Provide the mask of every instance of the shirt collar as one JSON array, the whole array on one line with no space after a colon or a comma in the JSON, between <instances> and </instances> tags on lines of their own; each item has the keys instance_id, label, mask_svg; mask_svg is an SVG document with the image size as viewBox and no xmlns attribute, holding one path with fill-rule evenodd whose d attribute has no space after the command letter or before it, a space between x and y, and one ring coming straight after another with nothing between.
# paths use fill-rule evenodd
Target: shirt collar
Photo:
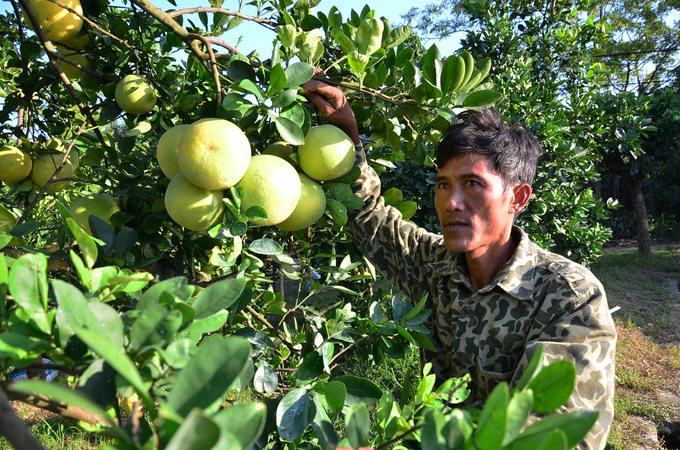
<instances>
[{"instance_id":1,"label":"shirt collar","mask_svg":"<svg viewBox=\"0 0 680 450\"><path fill-rule=\"evenodd\" d=\"M521 300L529 300L533 298L533 280L537 257L535 245L530 240L527 234L518 227L514 226L512 232L513 238L519 238L519 243L511 258L489 284L477 292L482 293L489 292L497 286L505 291L510 295ZM469 279L467 266L463 253L447 252L443 259L434 263L430 263L430 267L436 272L441 275L451 276L454 281L469 286Z\"/></svg>"}]
</instances>

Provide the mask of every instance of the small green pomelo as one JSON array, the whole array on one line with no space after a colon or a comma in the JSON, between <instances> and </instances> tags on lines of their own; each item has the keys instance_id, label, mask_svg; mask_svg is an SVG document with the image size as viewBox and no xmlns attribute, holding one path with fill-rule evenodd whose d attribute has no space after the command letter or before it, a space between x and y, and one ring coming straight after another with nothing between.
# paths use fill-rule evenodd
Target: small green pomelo
<instances>
[{"instance_id":1,"label":"small green pomelo","mask_svg":"<svg viewBox=\"0 0 680 450\"><path fill-rule=\"evenodd\" d=\"M224 213L223 190L207 190L193 184L180 172L173 178L168 186L165 196L165 203L166 209L171 218L181 226L194 231L206 231L213 225L219 221Z\"/></svg>"},{"instance_id":2,"label":"small green pomelo","mask_svg":"<svg viewBox=\"0 0 680 450\"><path fill-rule=\"evenodd\" d=\"M164 133L159 140L156 154L162 172L171 180L180 170L177 156L179 143L181 137L184 132L189 126L188 124L182 124L171 128Z\"/></svg>"},{"instance_id":3,"label":"small green pomelo","mask_svg":"<svg viewBox=\"0 0 680 450\"><path fill-rule=\"evenodd\" d=\"M306 228L317 222L324 212L326 208L326 196L321 186L313 180L304 174L299 174L301 183L301 191L300 198L292 214L285 220L276 226L285 231L293 231Z\"/></svg>"},{"instance_id":4,"label":"small green pomelo","mask_svg":"<svg viewBox=\"0 0 680 450\"><path fill-rule=\"evenodd\" d=\"M250 143L244 133L234 124L224 119L209 118L200 120L191 124L183 133L178 144L177 156L179 168L186 178L192 183L207 190L220 190L227 189L235 185L241 179L248 169L251 157Z\"/></svg>"},{"instance_id":5,"label":"small green pomelo","mask_svg":"<svg viewBox=\"0 0 680 450\"><path fill-rule=\"evenodd\" d=\"M142 76L130 74L123 78L117 85L115 91L115 99L120 108L128 113L136 115L144 114L152 110L156 103L157 97L154 89L150 82Z\"/></svg>"},{"instance_id":6,"label":"small green pomelo","mask_svg":"<svg viewBox=\"0 0 680 450\"><path fill-rule=\"evenodd\" d=\"M31 173L33 163L29 155L14 146L5 145L0 148L0 180L11 187L15 187L22 181L28 177Z\"/></svg>"},{"instance_id":7,"label":"small green pomelo","mask_svg":"<svg viewBox=\"0 0 680 450\"><path fill-rule=\"evenodd\" d=\"M47 154L40 157L33 162L33 166L30 177L35 184L41 188L51 179L54 174L56 169L61 163L63 156L62 154ZM56 178L66 178L73 177L73 166L67 159L67 162L57 175ZM53 193L63 190L70 184L70 180L52 183L46 192Z\"/></svg>"},{"instance_id":8,"label":"small green pomelo","mask_svg":"<svg viewBox=\"0 0 680 450\"><path fill-rule=\"evenodd\" d=\"M261 153L264 154L277 156L285 160L295 167L297 166L297 163L289 156L296 151L295 147L287 142L283 141L279 141L271 144Z\"/></svg>"},{"instance_id":9,"label":"small green pomelo","mask_svg":"<svg viewBox=\"0 0 680 450\"><path fill-rule=\"evenodd\" d=\"M71 207L71 212L75 219L85 230L90 235L92 235L89 223L89 216L93 215L103 220L111 226L111 216L120 210L118 202L115 198L108 194L104 193L97 193L84 196L75 201Z\"/></svg>"},{"instance_id":10,"label":"small green pomelo","mask_svg":"<svg viewBox=\"0 0 680 450\"><path fill-rule=\"evenodd\" d=\"M348 135L333 125L325 124L311 128L305 139L305 143L298 147L298 160L303 171L312 179L323 181L339 178L349 172L355 163L355 154L354 145Z\"/></svg>"},{"instance_id":11,"label":"small green pomelo","mask_svg":"<svg viewBox=\"0 0 680 450\"><path fill-rule=\"evenodd\" d=\"M254 221L255 224L264 226L277 224L282 222L290 216L294 210L300 197L301 189L300 177L294 167L279 157L271 155L258 155L253 157L246 173L237 185L244 188L244 196L241 203L242 212L247 212L249 208L256 206L263 207L269 217L265 220Z\"/></svg>"}]
</instances>

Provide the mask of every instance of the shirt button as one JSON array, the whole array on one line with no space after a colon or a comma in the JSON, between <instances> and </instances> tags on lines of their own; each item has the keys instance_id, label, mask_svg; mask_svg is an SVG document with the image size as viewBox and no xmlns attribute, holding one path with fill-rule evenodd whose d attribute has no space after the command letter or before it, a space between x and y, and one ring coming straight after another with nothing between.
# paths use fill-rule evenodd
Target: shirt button
<instances>
[{"instance_id":1,"label":"shirt button","mask_svg":"<svg viewBox=\"0 0 680 450\"><path fill-rule=\"evenodd\" d=\"M466 316L470 314L471 312L471 308L467 306L466 306L462 308L462 314Z\"/></svg>"}]
</instances>

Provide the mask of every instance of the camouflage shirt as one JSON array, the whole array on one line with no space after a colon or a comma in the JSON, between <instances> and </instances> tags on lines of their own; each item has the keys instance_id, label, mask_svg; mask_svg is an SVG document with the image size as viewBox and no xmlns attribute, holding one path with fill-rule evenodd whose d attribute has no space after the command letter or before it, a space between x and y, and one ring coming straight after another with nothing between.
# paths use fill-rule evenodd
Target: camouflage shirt
<instances>
[{"instance_id":1,"label":"camouflage shirt","mask_svg":"<svg viewBox=\"0 0 680 450\"><path fill-rule=\"evenodd\" d=\"M404 220L397 209L385 205L380 193L380 179L368 164L362 146L357 144L357 163L363 174L351 188L366 202L363 208L351 211L346 229L358 249L370 259L383 276L415 303L428 293L426 308L433 309L428 324L433 337L442 347L441 353L423 352L424 360L431 362L440 382L452 377L471 376L470 390L472 400L484 400L499 382L506 381L512 386L518 382L538 345L544 344L544 363L565 359L576 363L577 375L574 392L563 411L596 410L600 412L598 421L578 449L604 449L613 418L614 368L616 333L602 285L589 270L574 262L536 246L521 229L515 227L512 234L518 245L512 257L489 284L476 292L472 290L464 254L450 252L446 249L441 235L431 233Z\"/></svg>"}]
</instances>

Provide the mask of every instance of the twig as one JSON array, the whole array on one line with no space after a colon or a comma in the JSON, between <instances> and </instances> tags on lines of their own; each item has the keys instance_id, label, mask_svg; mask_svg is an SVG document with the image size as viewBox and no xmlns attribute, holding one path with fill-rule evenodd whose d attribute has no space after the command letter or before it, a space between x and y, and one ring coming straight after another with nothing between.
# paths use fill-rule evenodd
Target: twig
<instances>
[{"instance_id":1,"label":"twig","mask_svg":"<svg viewBox=\"0 0 680 450\"><path fill-rule=\"evenodd\" d=\"M218 107L222 104L221 85L219 79L219 74L218 65L215 59L211 44L205 37L194 33L190 33L186 36L192 39L200 40L207 48L211 63L212 67L211 71L216 86L215 88L216 102Z\"/></svg>"},{"instance_id":2,"label":"twig","mask_svg":"<svg viewBox=\"0 0 680 450\"><path fill-rule=\"evenodd\" d=\"M202 12L207 12L220 13L241 18L246 20L255 22L271 28L270 29L274 30L278 23L269 20L247 15L241 13L214 7L197 7L195 8L189 8L172 11L166 13L169 17L173 18L181 15Z\"/></svg>"},{"instance_id":3,"label":"twig","mask_svg":"<svg viewBox=\"0 0 680 450\"><path fill-rule=\"evenodd\" d=\"M115 82L119 81L116 79L107 77L95 71L72 60L67 57L62 55L57 52L49 52L51 56L53 56L97 78L103 81L110 82Z\"/></svg>"},{"instance_id":4,"label":"twig","mask_svg":"<svg viewBox=\"0 0 680 450\"><path fill-rule=\"evenodd\" d=\"M91 184L95 184L105 188L112 188L114 187L104 182L83 178L73 177L64 177L62 178L58 178L54 179L54 182L71 181L81 182Z\"/></svg>"},{"instance_id":5,"label":"twig","mask_svg":"<svg viewBox=\"0 0 680 450\"><path fill-rule=\"evenodd\" d=\"M297 354L298 350L293 347L293 345L288 342L267 320L249 305L246 308L256 319L264 325L275 334L290 351Z\"/></svg>"},{"instance_id":6,"label":"twig","mask_svg":"<svg viewBox=\"0 0 680 450\"><path fill-rule=\"evenodd\" d=\"M45 450L36 438L30 432L23 421L17 417L4 391L0 387L0 435L5 436L13 448L24 450Z\"/></svg>"}]
</instances>

